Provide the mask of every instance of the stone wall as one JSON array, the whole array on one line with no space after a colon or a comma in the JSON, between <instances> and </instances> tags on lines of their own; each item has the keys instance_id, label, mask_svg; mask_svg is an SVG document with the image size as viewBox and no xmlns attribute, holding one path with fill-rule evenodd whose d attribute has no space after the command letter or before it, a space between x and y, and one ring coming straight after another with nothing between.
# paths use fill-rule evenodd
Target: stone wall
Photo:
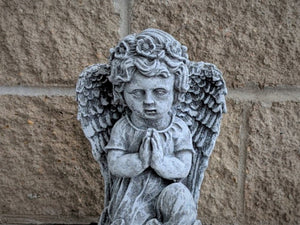
<instances>
[{"instance_id":1,"label":"stone wall","mask_svg":"<svg viewBox=\"0 0 300 225\"><path fill-rule=\"evenodd\" d=\"M147 0L75 0L0 0L0 52L1 56L0 81L0 224L23 224L42 223L89 224L97 221L103 205L103 184L97 163L93 160L90 147L82 132L76 117L75 86L80 71L88 65L106 61L110 47L115 46L119 39L129 33L138 32L148 27L159 28L168 32L188 47L191 60L215 63L223 72L229 91L227 99L228 112L224 117L220 135L205 178L199 203L199 215L205 224L237 224L241 225L280 224L297 225L300 220L300 63L300 1L294 0L234 1L177 0L173 1Z\"/></svg>"}]
</instances>

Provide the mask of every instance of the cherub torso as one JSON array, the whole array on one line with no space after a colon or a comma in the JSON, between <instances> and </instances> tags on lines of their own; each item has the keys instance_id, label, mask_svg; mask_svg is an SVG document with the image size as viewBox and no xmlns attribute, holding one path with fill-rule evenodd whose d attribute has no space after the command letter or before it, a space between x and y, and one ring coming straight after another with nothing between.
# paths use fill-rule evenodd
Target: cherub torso
<instances>
[{"instance_id":1,"label":"cherub torso","mask_svg":"<svg viewBox=\"0 0 300 225\"><path fill-rule=\"evenodd\" d=\"M112 197L109 205L109 209L111 218L111 222L121 218L125 220L127 224L136 224L136 221L146 221L156 216L155 208L157 199L162 190L175 181L165 179L159 176L150 166L149 168L139 175L131 178L117 177L113 177L114 180L111 192ZM148 130L141 129L135 126L130 120L128 116L124 116L116 123L112 131L110 140L105 149L108 151L111 150L116 150L126 151L126 153L135 153L139 151L139 147L143 138ZM175 116L173 116L170 125L165 129L157 132L163 141L165 146L163 150L165 156L170 155L174 155L177 151L193 149L191 137L189 129L183 121Z\"/></svg>"}]
</instances>

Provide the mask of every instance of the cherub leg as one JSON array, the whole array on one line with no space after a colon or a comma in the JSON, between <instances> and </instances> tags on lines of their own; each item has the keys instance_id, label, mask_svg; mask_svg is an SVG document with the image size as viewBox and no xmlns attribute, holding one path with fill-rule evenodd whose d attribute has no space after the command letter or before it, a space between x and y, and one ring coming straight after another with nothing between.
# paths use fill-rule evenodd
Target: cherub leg
<instances>
[{"instance_id":1,"label":"cherub leg","mask_svg":"<svg viewBox=\"0 0 300 225\"><path fill-rule=\"evenodd\" d=\"M152 224L175 225L191 225L195 224L197 215L196 205L192 196L190 192L184 184L180 183L173 183L164 189L159 196L157 203L158 219L162 223L158 223L157 219L148 224Z\"/></svg>"}]
</instances>

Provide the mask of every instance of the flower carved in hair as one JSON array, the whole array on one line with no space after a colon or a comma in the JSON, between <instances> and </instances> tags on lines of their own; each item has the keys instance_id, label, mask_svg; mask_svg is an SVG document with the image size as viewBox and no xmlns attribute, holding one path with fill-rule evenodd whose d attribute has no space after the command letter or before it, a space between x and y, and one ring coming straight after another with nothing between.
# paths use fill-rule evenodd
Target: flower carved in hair
<instances>
[{"instance_id":1,"label":"flower carved in hair","mask_svg":"<svg viewBox=\"0 0 300 225\"><path fill-rule=\"evenodd\" d=\"M151 225L155 224L190 225L202 225L197 218L197 204L205 171L219 132L222 115L226 110L225 96L227 92L225 83L220 72L213 64L201 62L193 62L188 59L187 48L175 39L172 35L160 30L149 28L138 34L132 34L123 38L116 47L110 50L109 64L98 64L88 67L81 73L76 87L78 106L78 118L81 122L82 128L91 145L94 158L99 162L101 171L105 184L105 194L104 207L98 225Z\"/></svg>"},{"instance_id":2,"label":"flower carved in hair","mask_svg":"<svg viewBox=\"0 0 300 225\"><path fill-rule=\"evenodd\" d=\"M182 56L182 52L183 54L181 46L182 45L178 42L174 41L172 42L168 42L166 45L167 52L172 56L176 58L181 58Z\"/></svg>"},{"instance_id":3,"label":"flower carved in hair","mask_svg":"<svg viewBox=\"0 0 300 225\"><path fill-rule=\"evenodd\" d=\"M114 56L117 58L123 59L124 58L128 55L129 49L129 47L125 41L123 41L115 48L115 52Z\"/></svg>"},{"instance_id":4,"label":"flower carved in hair","mask_svg":"<svg viewBox=\"0 0 300 225\"><path fill-rule=\"evenodd\" d=\"M153 40L147 37L140 39L137 41L136 51L141 55L152 58L155 58L156 56L155 52L156 48L155 43L154 45Z\"/></svg>"},{"instance_id":5,"label":"flower carved in hair","mask_svg":"<svg viewBox=\"0 0 300 225\"><path fill-rule=\"evenodd\" d=\"M186 58L187 60L188 56L187 51L187 47L183 45L181 46L182 52L182 57Z\"/></svg>"}]
</instances>

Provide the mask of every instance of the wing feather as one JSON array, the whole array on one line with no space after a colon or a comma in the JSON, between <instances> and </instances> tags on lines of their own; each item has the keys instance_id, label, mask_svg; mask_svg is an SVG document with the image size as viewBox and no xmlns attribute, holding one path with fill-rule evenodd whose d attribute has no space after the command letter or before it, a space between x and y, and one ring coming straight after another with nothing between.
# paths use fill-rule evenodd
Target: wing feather
<instances>
[{"instance_id":1,"label":"wing feather","mask_svg":"<svg viewBox=\"0 0 300 225\"><path fill-rule=\"evenodd\" d=\"M114 105L113 99L112 86L108 80L108 76L110 73L110 67L105 64L95 64L84 69L82 73L79 75L79 79L77 83L76 89L78 105L78 113L77 117L81 124L85 135L91 143L93 155L97 161L101 164L105 163L101 156L104 151L104 148L108 141L108 137L107 133L110 133L112 126L121 116L124 111L123 107L119 105Z\"/></svg>"},{"instance_id":2,"label":"wing feather","mask_svg":"<svg viewBox=\"0 0 300 225\"><path fill-rule=\"evenodd\" d=\"M124 112L124 107L120 105L115 105L113 101L113 94L112 85L108 80L108 76L110 73L110 69L109 65L103 64L95 64L84 69L80 75L76 86L76 90L78 106L78 111L77 118L81 123L83 131L85 135L91 144L93 157L98 161L102 175L105 181L105 206L107 206L110 198L111 190L110 186L111 174L109 173L105 151L105 146L107 145L113 124L120 118Z\"/></svg>"},{"instance_id":3,"label":"wing feather","mask_svg":"<svg viewBox=\"0 0 300 225\"><path fill-rule=\"evenodd\" d=\"M186 122L190 129L195 150L195 154L193 160L193 164L188 177L183 181L191 191L196 202L198 201L200 194L200 189L206 168L217 137L219 133L222 114L226 112L225 96L227 92L225 83L222 77L222 73L212 64L201 62L191 62L189 70L190 74L190 88L186 94L184 100L179 103L177 110L177 116L181 118Z\"/></svg>"}]
</instances>

